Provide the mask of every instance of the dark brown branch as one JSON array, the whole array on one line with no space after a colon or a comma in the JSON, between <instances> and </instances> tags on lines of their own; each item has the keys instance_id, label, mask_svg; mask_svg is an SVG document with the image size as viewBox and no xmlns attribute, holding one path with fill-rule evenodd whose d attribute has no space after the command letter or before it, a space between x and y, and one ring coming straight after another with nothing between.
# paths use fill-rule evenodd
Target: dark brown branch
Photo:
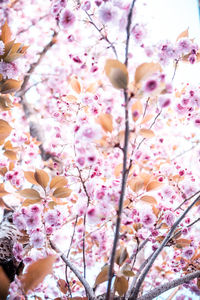
<instances>
[{"instance_id":1,"label":"dark brown branch","mask_svg":"<svg viewBox=\"0 0 200 300\"><path fill-rule=\"evenodd\" d=\"M196 193L189 197L184 200L175 210L176 211L181 208L181 206L185 204L186 202L190 200L194 197L198 195L200 192L200 191L197 191Z\"/></svg>"},{"instance_id":2,"label":"dark brown branch","mask_svg":"<svg viewBox=\"0 0 200 300\"><path fill-rule=\"evenodd\" d=\"M127 91L124 91L125 105L125 133L123 151L124 156L123 157L123 166L122 177L121 192L119 201L119 205L117 214L117 218L113 246L111 256L109 270L109 276L108 285L107 289L106 300L110 300L110 293L111 285L113 274L113 270L116 252L119 236L121 222L121 218L123 207L123 203L125 194L127 178L128 177L127 160L128 145L129 135L129 129L128 108L128 98Z\"/></svg>"},{"instance_id":3,"label":"dark brown branch","mask_svg":"<svg viewBox=\"0 0 200 300\"><path fill-rule=\"evenodd\" d=\"M81 283L82 283L89 298L90 300L95 299L95 295L92 288L91 288L89 284L86 280L81 274L80 272L70 261L64 254L61 254L61 258L64 262L71 270L77 277ZM55 242L50 241L50 246L51 244L52 249L59 253L61 253L61 252L54 243Z\"/></svg>"},{"instance_id":4,"label":"dark brown branch","mask_svg":"<svg viewBox=\"0 0 200 300\"><path fill-rule=\"evenodd\" d=\"M160 246L153 254L150 260L146 266L138 281L136 285L135 290L131 296L130 299L131 300L137 299L138 294L141 286L146 277L154 262L158 256L170 239L177 227L187 214L192 208L200 199L200 196L198 196L188 207L183 213L176 221L173 225L163 241Z\"/></svg>"},{"instance_id":5,"label":"dark brown branch","mask_svg":"<svg viewBox=\"0 0 200 300\"><path fill-rule=\"evenodd\" d=\"M200 277L200 271L196 271L196 272L191 273L180 278L170 281L165 284L161 285L158 287L154 289L149 292L148 292L144 295L138 298L138 300L151 300L160 295L166 291L190 281L191 280Z\"/></svg>"},{"instance_id":6,"label":"dark brown branch","mask_svg":"<svg viewBox=\"0 0 200 300\"><path fill-rule=\"evenodd\" d=\"M127 178L130 168L127 168L128 145L129 137L129 120L128 107L129 99L128 94L126 90L124 90L124 94L125 116L125 132L123 150L123 164L122 177L121 190L118 208L117 214L117 218L115 232L113 244L110 261L110 264L108 274L108 283L106 295L106 300L110 299L111 286L113 275L113 271L115 258L119 236L121 222L121 218L123 209L123 204L125 195ZM128 66L128 52L129 48L130 30L132 19L132 14L134 5L136 0L133 0L131 5L130 8L127 21L126 34L125 60L125 65Z\"/></svg>"},{"instance_id":7,"label":"dark brown branch","mask_svg":"<svg viewBox=\"0 0 200 300\"><path fill-rule=\"evenodd\" d=\"M127 20L127 25L126 30L127 36L126 40L125 55L125 64L127 67L128 63L128 53L129 49L130 33L130 29L132 21L132 16L134 5L136 1L137 0L133 0L129 10L129 12Z\"/></svg>"}]
</instances>

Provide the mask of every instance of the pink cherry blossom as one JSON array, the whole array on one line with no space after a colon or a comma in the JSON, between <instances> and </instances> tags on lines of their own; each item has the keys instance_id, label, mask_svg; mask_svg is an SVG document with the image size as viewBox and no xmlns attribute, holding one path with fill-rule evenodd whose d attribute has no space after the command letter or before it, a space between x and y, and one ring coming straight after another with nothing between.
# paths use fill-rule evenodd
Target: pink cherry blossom
<instances>
[{"instance_id":1,"label":"pink cherry blossom","mask_svg":"<svg viewBox=\"0 0 200 300\"><path fill-rule=\"evenodd\" d=\"M76 19L75 16L69 9L66 9L62 11L60 15L59 22L61 27L65 30L71 27L72 27L75 22Z\"/></svg>"}]
</instances>

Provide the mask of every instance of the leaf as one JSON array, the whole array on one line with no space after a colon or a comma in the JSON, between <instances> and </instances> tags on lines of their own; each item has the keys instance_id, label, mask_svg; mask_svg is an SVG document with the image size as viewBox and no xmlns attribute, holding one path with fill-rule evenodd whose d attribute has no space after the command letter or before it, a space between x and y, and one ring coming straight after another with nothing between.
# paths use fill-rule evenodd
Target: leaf
<instances>
[{"instance_id":1,"label":"leaf","mask_svg":"<svg viewBox=\"0 0 200 300\"><path fill-rule=\"evenodd\" d=\"M143 106L140 100L137 100L137 102L136 100L132 106L131 111L132 109L132 117L134 121L135 122L136 122L142 113L143 109Z\"/></svg>"},{"instance_id":2,"label":"leaf","mask_svg":"<svg viewBox=\"0 0 200 300\"><path fill-rule=\"evenodd\" d=\"M152 114L148 114L148 116L147 114L141 122L141 124L143 124L148 122L155 116Z\"/></svg>"},{"instance_id":3,"label":"leaf","mask_svg":"<svg viewBox=\"0 0 200 300\"><path fill-rule=\"evenodd\" d=\"M197 285L200 290L200 278L197 278Z\"/></svg>"},{"instance_id":4,"label":"leaf","mask_svg":"<svg viewBox=\"0 0 200 300\"><path fill-rule=\"evenodd\" d=\"M43 187L44 189L46 188L49 181L49 175L43 170L36 169L36 170L34 174L35 179L39 185Z\"/></svg>"},{"instance_id":5,"label":"leaf","mask_svg":"<svg viewBox=\"0 0 200 300\"><path fill-rule=\"evenodd\" d=\"M12 130L12 128L9 124L9 123L1 119L0 120L0 140L3 140L7 138L10 134Z\"/></svg>"},{"instance_id":6,"label":"leaf","mask_svg":"<svg viewBox=\"0 0 200 300\"><path fill-rule=\"evenodd\" d=\"M181 248L190 246L191 242L191 240L185 239L179 238L181 239L177 239L176 242L176 246L177 248Z\"/></svg>"},{"instance_id":7,"label":"leaf","mask_svg":"<svg viewBox=\"0 0 200 300\"><path fill-rule=\"evenodd\" d=\"M146 190L147 191L149 191L160 188L163 184L161 182L157 181L152 181L147 185Z\"/></svg>"},{"instance_id":8,"label":"leaf","mask_svg":"<svg viewBox=\"0 0 200 300\"><path fill-rule=\"evenodd\" d=\"M122 163L118 164L115 168L114 173L115 177L119 177L121 173L123 168L123 164Z\"/></svg>"},{"instance_id":9,"label":"leaf","mask_svg":"<svg viewBox=\"0 0 200 300\"><path fill-rule=\"evenodd\" d=\"M59 279L58 281L58 285L61 292L65 294L67 293L68 289L66 281L62 279Z\"/></svg>"},{"instance_id":10,"label":"leaf","mask_svg":"<svg viewBox=\"0 0 200 300\"><path fill-rule=\"evenodd\" d=\"M0 97L0 109L3 111L9 110L13 107L12 102L7 95L3 96L2 94Z\"/></svg>"},{"instance_id":11,"label":"leaf","mask_svg":"<svg viewBox=\"0 0 200 300\"><path fill-rule=\"evenodd\" d=\"M120 266L122 265L129 256L126 248L122 247L120 249L116 251L115 262Z\"/></svg>"},{"instance_id":12,"label":"leaf","mask_svg":"<svg viewBox=\"0 0 200 300\"><path fill-rule=\"evenodd\" d=\"M86 92L91 93L95 93L97 89L97 83L96 82L89 84L89 85L86 90Z\"/></svg>"},{"instance_id":13,"label":"leaf","mask_svg":"<svg viewBox=\"0 0 200 300\"><path fill-rule=\"evenodd\" d=\"M10 41L11 37L11 32L9 27L7 23L7 22L6 20L4 24L1 28L1 34L0 38L4 43L5 44Z\"/></svg>"},{"instance_id":14,"label":"leaf","mask_svg":"<svg viewBox=\"0 0 200 300\"><path fill-rule=\"evenodd\" d=\"M9 194L6 190L5 192L4 185L4 183L1 183L0 186L0 197L2 197Z\"/></svg>"},{"instance_id":15,"label":"leaf","mask_svg":"<svg viewBox=\"0 0 200 300\"><path fill-rule=\"evenodd\" d=\"M155 204L156 206L157 202L156 199L154 197L146 195L146 196L141 197L140 200L151 204Z\"/></svg>"},{"instance_id":16,"label":"leaf","mask_svg":"<svg viewBox=\"0 0 200 300\"><path fill-rule=\"evenodd\" d=\"M69 197L72 191L73 190L64 187L60 187L58 188L53 192L53 196L57 198L62 198Z\"/></svg>"},{"instance_id":17,"label":"leaf","mask_svg":"<svg viewBox=\"0 0 200 300\"><path fill-rule=\"evenodd\" d=\"M57 203L53 201L49 201L51 202L48 202L48 206L50 209L54 209L54 208L57 204Z\"/></svg>"},{"instance_id":18,"label":"leaf","mask_svg":"<svg viewBox=\"0 0 200 300\"><path fill-rule=\"evenodd\" d=\"M128 72L126 66L118 60L109 59L106 61L105 68L105 72L111 83L115 88L120 89L126 89L128 84Z\"/></svg>"},{"instance_id":19,"label":"leaf","mask_svg":"<svg viewBox=\"0 0 200 300\"><path fill-rule=\"evenodd\" d=\"M18 192L21 196L28 198L32 200L37 200L41 199L39 192L33 189L28 188L23 190L22 190Z\"/></svg>"},{"instance_id":20,"label":"leaf","mask_svg":"<svg viewBox=\"0 0 200 300\"><path fill-rule=\"evenodd\" d=\"M71 82L71 86L74 91L79 94L81 93L81 86L79 82L76 78L72 78L70 84Z\"/></svg>"},{"instance_id":21,"label":"leaf","mask_svg":"<svg viewBox=\"0 0 200 300\"><path fill-rule=\"evenodd\" d=\"M8 55L4 58L4 61L8 63L12 62L17 59L22 57L24 55L21 53L12 53Z\"/></svg>"},{"instance_id":22,"label":"leaf","mask_svg":"<svg viewBox=\"0 0 200 300\"><path fill-rule=\"evenodd\" d=\"M187 29L180 33L177 38L176 41L177 41L182 38L188 38L189 36L189 28L187 28Z\"/></svg>"},{"instance_id":23,"label":"leaf","mask_svg":"<svg viewBox=\"0 0 200 300\"><path fill-rule=\"evenodd\" d=\"M6 94L15 92L20 89L22 82L23 81L20 81L12 79L10 79L6 80L2 85L1 88L1 92L2 94Z\"/></svg>"},{"instance_id":24,"label":"leaf","mask_svg":"<svg viewBox=\"0 0 200 300\"><path fill-rule=\"evenodd\" d=\"M133 192L137 192L144 187L144 180L140 178L133 178L135 179L131 179L129 182L129 185Z\"/></svg>"},{"instance_id":25,"label":"leaf","mask_svg":"<svg viewBox=\"0 0 200 300\"><path fill-rule=\"evenodd\" d=\"M27 206L35 204L41 201L41 199L36 200L38 199L35 200L31 199L27 199L24 201L23 202L22 206L27 207Z\"/></svg>"},{"instance_id":26,"label":"leaf","mask_svg":"<svg viewBox=\"0 0 200 300\"><path fill-rule=\"evenodd\" d=\"M128 264L124 264L121 269L121 273L122 272L124 276L131 277L135 275L133 271L131 270L131 266Z\"/></svg>"},{"instance_id":27,"label":"leaf","mask_svg":"<svg viewBox=\"0 0 200 300\"><path fill-rule=\"evenodd\" d=\"M128 288L128 280L123 276L119 277L116 277L115 279L114 286L114 290L118 292L119 296L122 296L127 292Z\"/></svg>"},{"instance_id":28,"label":"leaf","mask_svg":"<svg viewBox=\"0 0 200 300\"><path fill-rule=\"evenodd\" d=\"M38 261L34 262L27 267L27 270L25 274L21 277L21 281L23 288L26 294L29 290L32 290L38 286L44 279L48 274L52 273L52 268L54 263L55 263L57 256L55 255L50 255L45 258L37 260Z\"/></svg>"},{"instance_id":29,"label":"leaf","mask_svg":"<svg viewBox=\"0 0 200 300\"><path fill-rule=\"evenodd\" d=\"M140 129L139 134L143 136L145 138L151 138L155 136L154 132L150 129L148 129L142 128L144 129Z\"/></svg>"},{"instance_id":30,"label":"leaf","mask_svg":"<svg viewBox=\"0 0 200 300\"><path fill-rule=\"evenodd\" d=\"M112 132L113 130L113 119L111 115L106 113L105 114L103 113L99 115L97 120L99 124L100 124L104 131L108 132Z\"/></svg>"},{"instance_id":31,"label":"leaf","mask_svg":"<svg viewBox=\"0 0 200 300\"><path fill-rule=\"evenodd\" d=\"M155 73L163 71L159 63L154 63L150 62L152 63L144 63L140 65L136 68L135 77L135 82L136 86L140 84L139 83L149 77Z\"/></svg>"},{"instance_id":32,"label":"leaf","mask_svg":"<svg viewBox=\"0 0 200 300\"><path fill-rule=\"evenodd\" d=\"M35 185L39 185L37 181L35 179L34 172L30 171L24 171L24 175L27 181Z\"/></svg>"},{"instance_id":33,"label":"leaf","mask_svg":"<svg viewBox=\"0 0 200 300\"><path fill-rule=\"evenodd\" d=\"M14 151L10 150L6 150L3 154L8 158L11 160L17 160L17 153Z\"/></svg>"},{"instance_id":34,"label":"leaf","mask_svg":"<svg viewBox=\"0 0 200 300\"><path fill-rule=\"evenodd\" d=\"M50 189L61 187L65 187L63 186L67 185L68 181L67 180L64 176L56 176L51 180L50 185Z\"/></svg>"},{"instance_id":35,"label":"leaf","mask_svg":"<svg viewBox=\"0 0 200 300\"><path fill-rule=\"evenodd\" d=\"M0 265L0 284L1 282L0 287L0 300L6 300L8 295L9 290L10 282L4 271L2 267Z\"/></svg>"},{"instance_id":36,"label":"leaf","mask_svg":"<svg viewBox=\"0 0 200 300\"><path fill-rule=\"evenodd\" d=\"M95 282L95 287L100 284L108 280L108 277L109 265L104 265L106 266L103 266L100 272L97 276Z\"/></svg>"}]
</instances>

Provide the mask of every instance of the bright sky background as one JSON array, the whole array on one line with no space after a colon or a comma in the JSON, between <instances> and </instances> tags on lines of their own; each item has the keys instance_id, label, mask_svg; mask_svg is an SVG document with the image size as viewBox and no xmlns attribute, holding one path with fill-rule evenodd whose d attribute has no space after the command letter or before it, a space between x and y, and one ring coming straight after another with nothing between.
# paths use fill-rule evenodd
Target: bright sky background
<instances>
[{"instance_id":1,"label":"bright sky background","mask_svg":"<svg viewBox=\"0 0 200 300\"><path fill-rule=\"evenodd\" d=\"M149 39L152 43L156 43L160 40L164 40L168 39L173 42L181 32L189 28L189 33L191 38L195 38L199 45L200 43L200 28L199 15L198 0L146 0L146 6L141 5L138 9L144 20L140 21L148 24L148 31ZM192 65L184 63L184 64L179 65L176 75L175 80L176 83L187 82L194 83L199 83L200 79L200 63L198 64ZM193 294L188 292L184 289L172 299L175 300L177 295L183 294L187 295L193 299L199 299L199 297ZM155 299L166 300L171 294L174 290L170 290ZM139 5L140 0L138 0ZM173 69L172 72L173 75Z\"/></svg>"}]
</instances>

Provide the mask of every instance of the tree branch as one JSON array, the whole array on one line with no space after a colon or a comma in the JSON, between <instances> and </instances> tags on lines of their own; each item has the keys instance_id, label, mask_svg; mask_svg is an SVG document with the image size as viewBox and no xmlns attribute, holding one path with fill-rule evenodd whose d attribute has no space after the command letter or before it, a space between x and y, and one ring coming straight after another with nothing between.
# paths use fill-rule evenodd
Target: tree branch
<instances>
[{"instance_id":1,"label":"tree branch","mask_svg":"<svg viewBox=\"0 0 200 300\"><path fill-rule=\"evenodd\" d=\"M198 196L188 207L184 212L176 221L173 225L163 241L160 246L153 254L150 260L147 264L136 285L135 290L132 295L131 294L130 300L136 300L141 286L148 273L152 266L154 262L158 256L169 240L170 240L171 236L177 227L184 218L186 215L192 208L200 199L200 196Z\"/></svg>"},{"instance_id":2,"label":"tree branch","mask_svg":"<svg viewBox=\"0 0 200 300\"><path fill-rule=\"evenodd\" d=\"M116 225L114 238L112 250L111 255L110 264L108 274L108 283L106 295L106 300L110 300L111 285L112 281L114 264L116 251L119 238L120 227L121 223L121 218L123 209L123 205L126 187L126 184L128 175L130 168L127 168L128 143L129 139L129 122L128 105L129 99L128 94L126 90L124 90L124 94L125 114L125 132L123 150L123 165L122 176L121 191L118 208ZM126 32L127 38L126 36L125 58L125 65L128 66L128 54L129 44L130 34L130 30L132 19L132 14L134 5L136 0L133 0L129 11L127 23Z\"/></svg>"},{"instance_id":3,"label":"tree branch","mask_svg":"<svg viewBox=\"0 0 200 300\"><path fill-rule=\"evenodd\" d=\"M126 29L127 35L126 41L125 54L125 64L127 67L128 61L128 51L129 47L130 35L130 29L132 21L132 16L134 5L136 1L137 0L133 0L131 5L130 8L127 21L127 25Z\"/></svg>"},{"instance_id":4,"label":"tree branch","mask_svg":"<svg viewBox=\"0 0 200 300\"><path fill-rule=\"evenodd\" d=\"M167 291L173 288L183 284L193 279L200 277L200 271L196 271L196 272L191 273L180 278L170 281L165 284L161 285L158 287L152 290L139 298L137 299L140 300L149 300L153 299L158 296Z\"/></svg>"},{"instance_id":5,"label":"tree branch","mask_svg":"<svg viewBox=\"0 0 200 300\"><path fill-rule=\"evenodd\" d=\"M38 59L35 63L31 64L29 70L27 71L28 75L25 76L24 79L23 83L19 92L16 93L17 98L18 97L22 97L25 94L26 88L30 79L30 77L36 68L40 63L50 48L55 44L57 35L59 34L55 30L52 36L51 40L44 48L39 54L39 58Z\"/></svg>"},{"instance_id":6,"label":"tree branch","mask_svg":"<svg viewBox=\"0 0 200 300\"><path fill-rule=\"evenodd\" d=\"M50 246L51 244L52 249L61 254L61 257L61 258L64 262L71 270L77 277L81 283L82 283L89 298L90 299L94 299L95 297L95 295L92 288L91 288L89 284L86 280L81 274L79 271L70 261L63 253L62 255L61 252L54 243L55 242L50 241Z\"/></svg>"},{"instance_id":7,"label":"tree branch","mask_svg":"<svg viewBox=\"0 0 200 300\"><path fill-rule=\"evenodd\" d=\"M89 19L91 24L93 25L100 34L102 38L103 39L107 42L113 51L117 60L118 57L117 52L115 47L111 41L110 41L106 35L102 33L102 29L99 29L95 23L94 22L90 14L85 10L85 12Z\"/></svg>"}]
</instances>

